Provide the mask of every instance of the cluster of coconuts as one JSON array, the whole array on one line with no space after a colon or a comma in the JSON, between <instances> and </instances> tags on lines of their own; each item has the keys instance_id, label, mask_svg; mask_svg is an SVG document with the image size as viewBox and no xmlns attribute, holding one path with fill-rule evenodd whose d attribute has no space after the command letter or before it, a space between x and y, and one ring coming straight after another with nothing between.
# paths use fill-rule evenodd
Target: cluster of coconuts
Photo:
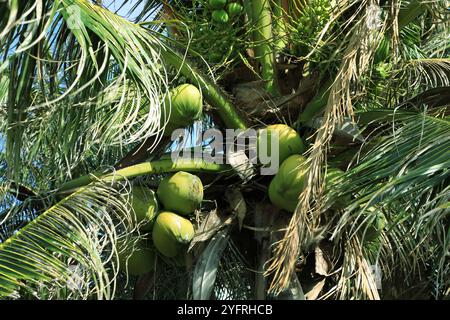
<instances>
[{"instance_id":1,"label":"cluster of coconuts","mask_svg":"<svg viewBox=\"0 0 450 320\"><path fill-rule=\"evenodd\" d=\"M229 19L239 16L243 10L243 6L238 3L225 0L209 0L209 5L212 10L211 17L213 21L220 23L228 23Z\"/></svg>"},{"instance_id":2,"label":"cluster of coconuts","mask_svg":"<svg viewBox=\"0 0 450 320\"><path fill-rule=\"evenodd\" d=\"M263 139L267 139L267 155L271 158L271 135L277 135L279 140L279 161L280 167L270 183L268 192L270 201L276 206L289 212L294 212L297 205L299 196L302 192L305 180L305 175L307 167L306 159L302 154L305 150L303 141L297 131L290 127L284 124L274 124L260 130L257 145L259 149ZM328 168L325 181L325 185L329 185L333 184L341 177L343 173L340 169L334 168ZM339 208L344 206L348 199L342 199L336 201L333 205L334 208ZM262 134L262 130L265 130L266 134Z\"/></svg>"},{"instance_id":3,"label":"cluster of coconuts","mask_svg":"<svg viewBox=\"0 0 450 320\"><path fill-rule=\"evenodd\" d=\"M134 186L131 193L131 209L135 214L136 222L141 232L151 232L151 241L137 241L132 248L124 249L119 255L120 266L126 266L126 271L132 275L138 275L149 272L153 269L157 252L165 257L172 258L182 258L186 252L187 247L194 237L194 228L189 217L200 205L203 200L203 186L200 178L187 172L180 171L167 177L161 181L156 193L148 187Z\"/></svg>"},{"instance_id":4,"label":"cluster of coconuts","mask_svg":"<svg viewBox=\"0 0 450 320\"><path fill-rule=\"evenodd\" d=\"M201 181L196 175L181 171L167 177L161 181L156 193L148 187L134 186L131 195L131 206L135 216L136 222L142 232L151 232L151 241L137 241L131 249L123 250L119 255L120 267L126 266L127 272L132 275L139 275L153 270L157 252L165 257L179 259L184 256L187 247L194 237L194 228L189 218L200 205L203 200L203 186ZM263 139L267 137L267 156L272 157L271 135L277 135L279 139L279 149L278 158L280 166L269 187L269 198L272 203L280 208L290 212L295 210L305 180L306 160L301 154L305 151L304 143L296 130L284 124L274 124L260 130L258 136L257 145L259 149ZM162 121L165 128L164 135L170 136L173 130L186 127L202 117L202 95L196 87L190 84L182 84L169 92L163 104ZM333 183L344 173L338 169L327 169L326 184ZM345 199L341 205L338 201L335 205L339 206L345 204ZM227 1L221 1L224 7Z\"/></svg>"},{"instance_id":5,"label":"cluster of coconuts","mask_svg":"<svg viewBox=\"0 0 450 320\"><path fill-rule=\"evenodd\" d=\"M309 36L322 29L322 28L327 22L329 20L331 7L331 2L327 0L310 0L307 6L302 7L301 13L298 19L298 30L301 30L301 33L306 36Z\"/></svg>"},{"instance_id":6,"label":"cluster of coconuts","mask_svg":"<svg viewBox=\"0 0 450 320\"><path fill-rule=\"evenodd\" d=\"M267 153L270 158L271 151L271 136L277 134L279 138L279 164L281 164L277 172L270 182L268 192L269 198L272 204L288 212L294 212L297 206L299 197L303 189L305 181L305 174L307 170L307 166L306 158L301 154L305 151L303 142L296 130L284 124L270 125L259 131L257 144L258 149L265 138L267 138ZM367 219L366 227L363 231L363 241L371 252L378 252L381 241L381 233L386 227L387 221L384 213L372 206L368 208L363 218ZM344 172L337 168L331 167L327 167L324 186L326 194L330 186L337 185L343 177ZM343 209L351 200L349 195L335 199L330 205L332 209L337 210ZM267 134L262 134L262 130L265 130Z\"/></svg>"},{"instance_id":7,"label":"cluster of coconuts","mask_svg":"<svg viewBox=\"0 0 450 320\"><path fill-rule=\"evenodd\" d=\"M194 237L194 227L188 218L200 205L203 200L203 186L201 180L196 176L187 172L180 171L162 180L156 192L149 188L141 186L133 186L131 191L130 208L134 213L133 223L139 226L141 232L151 232L152 241L135 240L133 246L120 251L119 256L120 268L132 275L138 275L149 272L153 269L157 252L162 255L169 258L182 258L186 250L187 246ZM175 129L184 128L192 124L197 120L201 118L203 105L201 92L194 86L190 84L183 84L169 91L163 103L161 122L164 127L164 135L170 136Z\"/></svg>"},{"instance_id":8,"label":"cluster of coconuts","mask_svg":"<svg viewBox=\"0 0 450 320\"><path fill-rule=\"evenodd\" d=\"M157 191L157 195L165 210L158 215L153 228L152 237L155 248L162 254L167 257L174 258L178 256L186 247L190 243L194 236L194 227L188 218L198 208L203 200L203 186L200 178L192 174L181 171L164 179L160 184Z\"/></svg>"}]
</instances>

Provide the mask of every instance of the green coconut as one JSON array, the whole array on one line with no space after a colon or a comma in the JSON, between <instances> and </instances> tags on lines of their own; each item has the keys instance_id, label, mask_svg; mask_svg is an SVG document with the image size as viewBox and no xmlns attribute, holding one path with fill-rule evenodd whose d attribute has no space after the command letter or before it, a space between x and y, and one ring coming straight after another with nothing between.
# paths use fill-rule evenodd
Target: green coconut
<instances>
[{"instance_id":1,"label":"green coconut","mask_svg":"<svg viewBox=\"0 0 450 320\"><path fill-rule=\"evenodd\" d=\"M243 10L243 8L240 4L236 3L229 3L227 6L227 11L229 16L232 17L238 16Z\"/></svg>"},{"instance_id":2,"label":"green coconut","mask_svg":"<svg viewBox=\"0 0 450 320\"><path fill-rule=\"evenodd\" d=\"M263 129L259 130L257 143L258 153L263 142L266 142L267 148L267 156L271 158L273 150L272 143L271 143L273 135L278 134L279 144L279 164L283 163L288 157L294 154L300 154L304 152L304 145L302 139L296 131L290 127L284 124L273 124L275 125L270 125ZM264 134L264 131L267 132L267 135Z\"/></svg>"},{"instance_id":3,"label":"green coconut","mask_svg":"<svg viewBox=\"0 0 450 320\"><path fill-rule=\"evenodd\" d=\"M188 220L174 213L165 211L159 214L153 227L152 236L154 245L157 250L166 257L173 258L177 257L181 251L185 250L186 246L190 243L194 236L194 229L192 223Z\"/></svg>"},{"instance_id":4,"label":"green coconut","mask_svg":"<svg viewBox=\"0 0 450 320\"><path fill-rule=\"evenodd\" d=\"M175 129L188 127L190 125L201 118L203 105L201 92L194 86L190 84L182 84L169 92L163 104L162 124L166 124L164 134L169 137ZM169 117L167 121L165 120Z\"/></svg>"},{"instance_id":5,"label":"green coconut","mask_svg":"<svg viewBox=\"0 0 450 320\"><path fill-rule=\"evenodd\" d=\"M131 206L135 214L136 218L136 223L140 225L140 230L146 231L151 230L152 222L157 214L158 212L158 204L156 196L154 191L146 187L139 186L135 186L132 188L131 201Z\"/></svg>"},{"instance_id":6,"label":"green coconut","mask_svg":"<svg viewBox=\"0 0 450 320\"><path fill-rule=\"evenodd\" d=\"M212 13L212 20L219 23L226 23L229 21L229 17L227 12L224 10L214 10Z\"/></svg>"},{"instance_id":7,"label":"green coconut","mask_svg":"<svg viewBox=\"0 0 450 320\"><path fill-rule=\"evenodd\" d=\"M227 2L227 0L209 0L209 4L211 8L216 9L220 9L224 8Z\"/></svg>"},{"instance_id":8,"label":"green coconut","mask_svg":"<svg viewBox=\"0 0 450 320\"><path fill-rule=\"evenodd\" d=\"M272 180L269 186L269 197L272 203L280 208L290 212L294 212L297 205L299 196L303 189L306 167L306 159L300 155L290 155L281 165L277 173Z\"/></svg>"},{"instance_id":9,"label":"green coconut","mask_svg":"<svg viewBox=\"0 0 450 320\"><path fill-rule=\"evenodd\" d=\"M180 171L162 180L158 188L157 193L158 197L165 209L184 215L190 215L199 207L203 199L203 186L200 178L192 174L186 172Z\"/></svg>"},{"instance_id":10,"label":"green coconut","mask_svg":"<svg viewBox=\"0 0 450 320\"><path fill-rule=\"evenodd\" d=\"M144 274L149 272L154 269L155 259L156 255L154 249L150 248L146 245L144 241L139 241L133 248L129 247L119 252L119 268L121 271L128 272L128 274L136 276Z\"/></svg>"}]
</instances>

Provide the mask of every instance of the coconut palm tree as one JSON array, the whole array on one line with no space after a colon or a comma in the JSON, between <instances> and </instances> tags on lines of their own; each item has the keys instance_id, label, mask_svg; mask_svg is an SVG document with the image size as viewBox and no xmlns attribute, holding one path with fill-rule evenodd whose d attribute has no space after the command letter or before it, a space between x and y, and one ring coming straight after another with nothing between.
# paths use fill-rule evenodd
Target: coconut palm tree
<instances>
[{"instance_id":1,"label":"coconut palm tree","mask_svg":"<svg viewBox=\"0 0 450 320\"><path fill-rule=\"evenodd\" d=\"M449 18L445 1L397 0L386 1L364 0L260 0L228 1L159 1L9 0L0 2L0 260L0 297L7 299L34 298L44 299L183 298L206 299L315 299L448 298L450 292L448 255L450 250L449 215L450 121L447 107L450 100ZM300 177L302 187L293 199L297 204L292 213L271 203L268 191L273 177L261 175L245 154L225 165L196 159L173 160L170 155L176 146L167 133L172 105L166 103L172 89L186 82L200 89L204 102L202 120L185 128L193 140L191 147L209 148L212 141L197 141L207 129L259 129L271 124L287 124L301 136L306 147ZM182 259L157 255L152 270L135 277L125 271L120 256L134 252L141 240L151 240L151 233L140 231L131 202L135 185L155 189L167 175L181 170L197 174L204 183L205 200L192 218L196 234ZM329 180L331 168L339 168L344 172ZM120 16L127 7L129 18Z\"/></svg>"}]
</instances>

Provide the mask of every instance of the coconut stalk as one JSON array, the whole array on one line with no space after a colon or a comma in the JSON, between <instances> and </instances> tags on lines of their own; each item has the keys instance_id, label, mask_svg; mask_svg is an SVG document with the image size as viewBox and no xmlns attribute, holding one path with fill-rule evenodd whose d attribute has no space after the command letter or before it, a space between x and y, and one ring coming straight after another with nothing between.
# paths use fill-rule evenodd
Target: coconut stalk
<instances>
[{"instance_id":1,"label":"coconut stalk","mask_svg":"<svg viewBox=\"0 0 450 320\"><path fill-rule=\"evenodd\" d=\"M243 3L245 14L246 12L247 19L246 23L250 26L254 26L255 25L254 22L252 5L252 1L250 0L244 0ZM254 42L255 40L255 32L253 29L250 35L251 35L251 42ZM250 49L253 53L253 48L249 48L247 50L249 51ZM253 55L250 56L253 57Z\"/></svg>"},{"instance_id":2,"label":"coconut stalk","mask_svg":"<svg viewBox=\"0 0 450 320\"><path fill-rule=\"evenodd\" d=\"M297 21L301 14L303 5L302 0L289 0L288 7L288 11L290 16L293 21Z\"/></svg>"},{"instance_id":3,"label":"coconut stalk","mask_svg":"<svg viewBox=\"0 0 450 320\"><path fill-rule=\"evenodd\" d=\"M180 70L181 74L182 74L201 88L202 94L207 102L214 108L228 129L247 129L248 125L241 115L239 115L235 107L219 87L195 69L184 59L177 53L169 49L161 50L161 55L165 63L166 63Z\"/></svg>"},{"instance_id":4,"label":"coconut stalk","mask_svg":"<svg viewBox=\"0 0 450 320\"><path fill-rule=\"evenodd\" d=\"M59 188L58 192L63 193L70 192L96 181L101 181L105 183L111 183L130 179L144 175L182 171L193 172L212 172L216 173L226 171L232 169L227 165L216 164L199 160L182 159L174 161L168 159L141 163L112 172L97 172L74 179L65 183Z\"/></svg>"},{"instance_id":5,"label":"coconut stalk","mask_svg":"<svg viewBox=\"0 0 450 320\"><path fill-rule=\"evenodd\" d=\"M253 0L250 4L246 4L246 8L251 8L251 19L249 16L249 21L252 21L255 28L254 34L256 59L261 66L261 77L265 82L267 91L273 96L278 96L279 92L276 79L276 65L275 56L271 44L273 40L271 9L269 0ZM246 2L251 2L247 0Z\"/></svg>"},{"instance_id":6,"label":"coconut stalk","mask_svg":"<svg viewBox=\"0 0 450 320\"><path fill-rule=\"evenodd\" d=\"M276 37L275 46L278 52L280 52L285 49L288 44L287 38L288 32L286 17L287 8L288 4L285 0L275 0L273 2L274 32Z\"/></svg>"}]
</instances>

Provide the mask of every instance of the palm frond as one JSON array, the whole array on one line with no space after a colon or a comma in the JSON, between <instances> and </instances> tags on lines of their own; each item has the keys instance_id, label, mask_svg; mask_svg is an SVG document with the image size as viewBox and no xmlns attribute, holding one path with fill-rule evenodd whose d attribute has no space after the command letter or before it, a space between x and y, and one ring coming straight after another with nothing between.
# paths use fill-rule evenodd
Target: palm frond
<instances>
[{"instance_id":1,"label":"palm frond","mask_svg":"<svg viewBox=\"0 0 450 320\"><path fill-rule=\"evenodd\" d=\"M333 197L339 197L350 193L354 198L352 202L337 220L336 225L330 230L335 241L348 233L350 237L363 238L370 225L374 224L378 212L382 211L387 220L385 229L380 231L380 245L371 256L372 263L379 263L386 275L386 279L395 279L400 275L391 273L392 263L397 263L396 273L400 272L406 281L413 282L415 278L426 277L440 290L435 295L441 294L444 286L445 265L444 261L449 249L447 220L450 212L446 206L450 197L448 183L450 176L450 161L448 155L450 151L450 122L423 114L419 114L402 120L403 124L395 128L390 135L382 137L374 148L359 159L354 167L347 171L343 184L334 186ZM362 247L366 257L371 249ZM370 212L369 208L377 208Z\"/></svg>"},{"instance_id":2,"label":"palm frond","mask_svg":"<svg viewBox=\"0 0 450 320\"><path fill-rule=\"evenodd\" d=\"M64 174L70 177L73 169L93 152L104 152L109 147L116 147L119 154L124 146L152 137L159 141L164 125L161 121L161 104L169 85L167 73L160 59L160 50L165 47L159 39L142 28L88 1L40 1L35 4L27 4L20 7L26 14L14 15L11 9L10 17L17 16L8 37L2 38L0 46L5 54L0 61L3 70L7 70L11 86L19 84L17 88L10 88L7 101L3 102L6 96L2 90L1 131L5 134L7 141L6 153L9 171L13 172L42 156L47 152L58 157L54 164L60 169L65 167ZM50 173L48 177L61 179L66 177L54 177L55 173ZM22 75L22 79L10 78L15 75ZM54 145L48 150L49 139ZM28 33L34 38L23 38ZM26 20L34 23L19 24ZM2 76L2 88L6 82Z\"/></svg>"},{"instance_id":3,"label":"palm frond","mask_svg":"<svg viewBox=\"0 0 450 320\"><path fill-rule=\"evenodd\" d=\"M313 145L308 152L308 167L305 177L304 189L300 195L297 208L287 229L285 237L276 245L273 259L268 268L268 273L274 273L274 279L269 290L279 291L287 286L292 274L299 250L308 248L311 244L316 242L322 235L320 224L321 201L320 200L323 189L323 168L326 161L326 156L333 133L336 126L343 123L345 116L353 117L353 107L351 93L352 82L357 82L359 77L365 73L375 49L374 44L382 29L380 25L377 6L369 2L362 2L359 7L363 14L363 18L360 23L355 26L349 36L351 37L338 73L334 81L324 114L323 124L318 131Z\"/></svg>"},{"instance_id":4,"label":"palm frond","mask_svg":"<svg viewBox=\"0 0 450 320\"><path fill-rule=\"evenodd\" d=\"M77 298L86 299L94 295L100 299L109 299L114 297L118 262L116 244L118 240L124 241L133 230L133 219L128 204L128 191L114 189L107 185L96 184L88 186L65 198L38 214L36 218L21 228L16 230L4 241L0 243L0 296L14 298L19 293L38 298ZM10 210L16 215L26 213L27 204L15 204Z\"/></svg>"}]
</instances>

